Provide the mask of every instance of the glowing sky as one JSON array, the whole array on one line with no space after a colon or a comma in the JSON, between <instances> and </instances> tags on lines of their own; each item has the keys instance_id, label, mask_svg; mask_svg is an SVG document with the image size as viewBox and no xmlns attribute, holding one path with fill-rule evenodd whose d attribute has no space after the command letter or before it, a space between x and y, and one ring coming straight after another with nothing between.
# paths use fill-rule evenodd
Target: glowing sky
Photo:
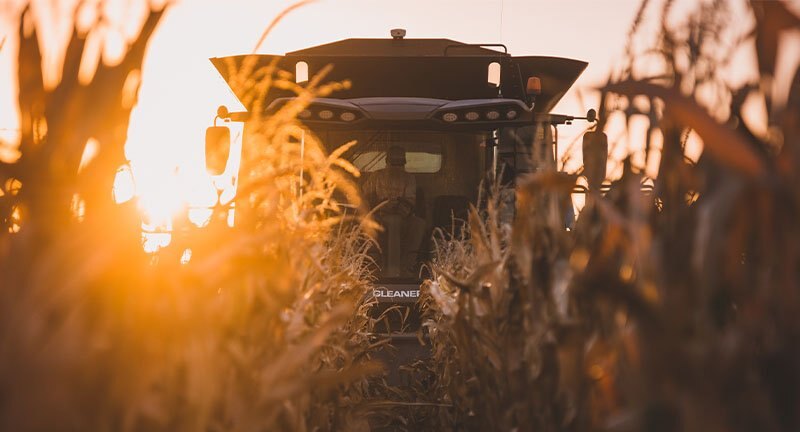
<instances>
[{"instance_id":1,"label":"glowing sky","mask_svg":"<svg viewBox=\"0 0 800 432\"><path fill-rule=\"evenodd\" d=\"M399 27L408 29L408 37L443 37L470 43L485 42L503 42L515 55L553 55L587 60L591 64L579 83L585 86L601 82L613 58L618 55L638 0L614 0L614 7L599 7L595 2L565 1L495 0L491 1L441 0L435 1L330 0L320 1L297 10L285 18L263 44L261 52L280 53L349 37L388 37L389 29ZM132 158L142 152L158 151L166 155L162 164L171 165L168 155L176 150L191 152L201 148L204 127L209 123L218 104L236 107L237 103L208 61L209 57L251 52L263 30L273 17L289 3L280 1L225 0L184 0L172 6L152 40L146 61L139 105L133 116L129 145ZM12 49L7 48L2 51L0 83L0 128L15 128ZM115 18L130 25L140 13L139 8L128 5ZM14 38L13 15L7 12L4 18L10 45ZM567 111L580 109L572 97L559 107ZM60 6L61 12L70 10L69 6ZM51 19L56 14L51 12L46 17Z\"/></svg>"},{"instance_id":2,"label":"glowing sky","mask_svg":"<svg viewBox=\"0 0 800 432\"><path fill-rule=\"evenodd\" d=\"M618 1L615 10L584 7L589 3L581 1L466 1L462 0L416 1L370 1L338 0L318 2L297 10L280 23L262 46L260 52L281 54L285 52L350 37L388 37L389 29L399 27L407 29L409 37L443 37L470 43L497 42L507 43L511 53L566 56L589 61L590 65L580 83L585 86L601 82L615 54L603 46L621 47L637 1ZM179 3L165 19L159 32L154 38L145 69L139 107L134 114L130 139L130 157L135 160L141 152L170 153L176 151L194 154L194 164L200 166L204 128L210 124L217 105L222 104L235 109L239 105L206 58L250 52L265 27L284 5L280 2L265 3L239 0L225 2L226 7L219 7L220 1L199 1ZM565 111L579 113L583 110L572 96L558 108ZM173 161L164 160L165 169L172 165ZM605 43L599 43L595 35L603 37Z\"/></svg>"},{"instance_id":3,"label":"glowing sky","mask_svg":"<svg viewBox=\"0 0 800 432\"><path fill-rule=\"evenodd\" d=\"M598 103L590 89L604 82L613 63L620 59L631 22L640 0L581 1L576 0L322 0L291 12L269 36L258 52L278 54L345 38L361 37L384 38L394 28L406 28L408 38L447 38L469 43L505 43L513 55L544 55L568 57L588 61L589 65L577 84L556 108L557 112L579 115ZM217 105L223 104L234 110L241 108L207 58L251 52L265 27L290 2L247 0L182 0L171 7L151 41L145 61L139 103L133 113L126 153L133 163L141 192L163 195L163 199L178 193L179 183L165 181L178 169L192 178L202 175L204 129L211 125ZM0 136L12 141L16 125L14 67L15 46L14 6L2 10L3 32L9 39L0 55ZM142 16L142 3L135 0L110 0L110 19L119 23L119 28L105 33L118 42L134 31ZM562 142L572 139L584 128L583 123L560 128ZM40 12L40 19L57 21L56 14ZM61 12L70 11L70 0L59 3ZM106 54L113 61L115 44L109 43ZM58 41L57 25L49 37Z\"/></svg>"}]
</instances>

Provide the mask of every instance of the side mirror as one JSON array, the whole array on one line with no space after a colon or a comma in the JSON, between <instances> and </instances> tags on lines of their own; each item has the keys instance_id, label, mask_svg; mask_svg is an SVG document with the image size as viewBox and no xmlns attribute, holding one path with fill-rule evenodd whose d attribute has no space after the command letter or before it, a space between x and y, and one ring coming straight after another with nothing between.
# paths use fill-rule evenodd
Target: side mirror
<instances>
[{"instance_id":1,"label":"side mirror","mask_svg":"<svg viewBox=\"0 0 800 432\"><path fill-rule=\"evenodd\" d=\"M528 78L526 86L526 94L529 96L538 96L542 91L542 87L540 77L532 76Z\"/></svg>"},{"instance_id":2,"label":"side mirror","mask_svg":"<svg viewBox=\"0 0 800 432\"><path fill-rule=\"evenodd\" d=\"M582 145L583 155L584 175L587 179L590 190L599 190L606 176L606 168L607 160L609 155L607 135L603 132L599 131L589 131L584 134Z\"/></svg>"},{"instance_id":3,"label":"side mirror","mask_svg":"<svg viewBox=\"0 0 800 432\"><path fill-rule=\"evenodd\" d=\"M586 116L586 120L589 122L593 122L597 121L597 113L595 109L589 109L587 112Z\"/></svg>"},{"instance_id":4,"label":"side mirror","mask_svg":"<svg viewBox=\"0 0 800 432\"><path fill-rule=\"evenodd\" d=\"M221 175L225 170L229 157L231 144L230 129L223 126L213 126L206 129L205 144L205 159L207 172L212 175Z\"/></svg>"},{"instance_id":5,"label":"side mirror","mask_svg":"<svg viewBox=\"0 0 800 432\"><path fill-rule=\"evenodd\" d=\"M492 62L488 65L487 72L487 83L489 87L496 88L500 86L501 74L501 66L499 62Z\"/></svg>"}]
</instances>

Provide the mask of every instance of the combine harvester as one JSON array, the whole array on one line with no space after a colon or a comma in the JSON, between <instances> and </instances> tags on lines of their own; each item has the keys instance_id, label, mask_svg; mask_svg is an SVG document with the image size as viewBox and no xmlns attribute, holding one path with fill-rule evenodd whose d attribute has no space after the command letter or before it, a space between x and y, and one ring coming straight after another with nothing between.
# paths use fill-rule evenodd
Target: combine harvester
<instances>
[{"instance_id":1,"label":"combine harvester","mask_svg":"<svg viewBox=\"0 0 800 432\"><path fill-rule=\"evenodd\" d=\"M445 39L406 39L404 29L391 30L391 39L347 39L280 55L255 55L256 69L274 64L281 70L294 71L300 83L332 64L326 81L351 81L351 88L312 101L298 119L332 150L354 139L358 143L344 156L362 171L362 192L372 206L384 203L375 216L385 229L379 238L380 252L376 251L378 267L374 296L377 300L376 315L389 308L411 308L404 320L389 319L385 331L392 337L398 356L392 363L402 364L423 354L417 336L421 320L415 306L420 294L421 265L430 258L432 232L439 228L449 233L454 219L465 219L470 204L477 205L480 182L494 179L502 172L504 183L513 185L517 178L533 171L557 168L557 126L578 119L596 121L596 111L590 110L584 118L549 113L587 66L586 62L558 57L511 56L503 44L467 44ZM592 185L603 181L608 150L603 132L589 132L584 138L584 152L593 161L583 170ZM231 64L241 65L249 55L210 59L240 100L246 101L249 89L234 85ZM230 147L230 130L225 126L214 126L207 130L207 152ZM262 102L268 114L276 111L297 95L273 87ZM219 117L226 122L244 121L243 160L250 149L247 144L248 126L246 113L232 113L220 106ZM254 220L246 197L236 197L236 222ZM216 159L207 154L208 170L221 173L227 161L208 163Z\"/></svg>"}]
</instances>

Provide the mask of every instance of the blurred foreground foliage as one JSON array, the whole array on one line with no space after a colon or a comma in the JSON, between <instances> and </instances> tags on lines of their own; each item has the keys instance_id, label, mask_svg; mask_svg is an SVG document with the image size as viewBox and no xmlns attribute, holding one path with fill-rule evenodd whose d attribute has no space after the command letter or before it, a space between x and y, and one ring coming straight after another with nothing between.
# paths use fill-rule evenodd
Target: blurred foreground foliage
<instances>
[{"instance_id":1,"label":"blurred foreground foliage","mask_svg":"<svg viewBox=\"0 0 800 432\"><path fill-rule=\"evenodd\" d=\"M80 83L78 74L87 34L75 30L68 42L60 82L53 90L45 88L42 78L42 58L29 7L20 16L18 71L22 135L19 161L1 165L0 298L0 430L363 430L368 427L359 410L368 385L365 377L379 370L367 356L372 322L365 313L368 282L367 232L373 228L367 216L357 212L360 200L350 179L359 173L336 153L328 156L320 142L307 133L302 163L297 136L304 132L294 116L314 97L326 95L343 84L318 85L321 76L303 88L295 85L292 77L271 67L261 71L241 69L242 83L253 89L256 99L272 86L292 87L299 94L295 102L268 119L262 120L263 107L252 110L254 130L249 158L241 162L253 172L238 188L257 191L253 204L267 223L245 230L226 226L227 205L216 208L209 225L185 240L176 228L171 245L155 256L144 254L135 200L118 206L111 195L116 170L125 163L124 142L148 41L164 10L151 10L140 33L118 66L100 64L90 83ZM98 143L97 155L84 167L80 161L90 138ZM189 250L189 263L179 263ZM306 175L298 182L301 165Z\"/></svg>"},{"instance_id":2,"label":"blurred foreground foliage","mask_svg":"<svg viewBox=\"0 0 800 432\"><path fill-rule=\"evenodd\" d=\"M417 364L417 393L402 396L399 389L375 388L370 352L376 345L364 298L369 286L369 218L358 212L360 198L349 177L359 173L337 152L331 154L294 119L312 98L326 95L347 83L321 84L322 74L303 88L273 66L254 72L254 64L233 65L252 96L254 127L239 189L250 192L261 217L247 230L226 227L226 208L216 208L208 227L188 239L178 238L155 259L142 251L134 203L115 205L110 192L117 167L125 163L123 147L136 79L149 38L162 13L153 10L120 66L101 65L89 85L76 78L85 40L76 30L69 41L61 81L53 90L43 87L39 45L26 11L20 21L19 73L22 122L21 159L0 165L3 187L0 206L0 430L370 430L365 416L382 406L409 408L394 422L428 430L789 431L800 430L800 295L800 225L800 74L796 72L789 88L775 89L774 76L782 33L799 28L798 18L780 2L751 2L753 30L731 38L729 2L705 1L677 25L667 23L674 2L644 2L631 30L631 41L647 40L645 23L655 24L655 38L640 51L632 41L627 61L602 90L601 121L615 115L646 119L645 159L660 161L653 192L642 191L643 172L627 157L621 177L604 196L592 190L572 231L564 231L562 209L576 176L540 170L517 185L515 223L502 223L507 204L498 184L459 235L439 236L423 301L432 358ZM733 88L721 75L731 53L752 42L759 79ZM298 97L275 115L261 120L263 92L274 86L297 91ZM741 110L748 99L764 105L769 134L751 132ZM688 135L700 136L705 150L696 162L686 157ZM99 153L82 169L79 162L89 139L99 142ZM651 59L658 67L644 75L636 63ZM375 393L404 400L376 403ZM193 251L189 264L179 264L186 249Z\"/></svg>"},{"instance_id":3,"label":"blurred foreground foliage","mask_svg":"<svg viewBox=\"0 0 800 432\"><path fill-rule=\"evenodd\" d=\"M800 431L800 259L800 70L796 71L788 88L776 88L775 69L782 35L800 29L800 19L780 1L754 1L747 7L753 30L734 35L732 1L702 1L676 25L668 19L676 2L644 2L632 27L627 61L602 90L601 122L613 115L623 115L628 125L638 117L649 124L644 136L645 160L660 160L653 192L643 191L644 174L628 156L623 162L623 173L605 196L591 190L573 231L565 231L558 202L573 189L574 177L554 172L537 172L518 186L514 227L499 222L499 200L471 213L468 237L442 237L426 293L427 315L434 354L429 366L438 378L430 394L450 404L429 418L440 429L474 430L733 431ZM737 49L748 52L760 72L755 80L733 88L723 75ZM751 132L741 108L749 97L767 113L768 135ZM686 156L686 138L692 132L701 138L705 150L695 163Z\"/></svg>"}]
</instances>

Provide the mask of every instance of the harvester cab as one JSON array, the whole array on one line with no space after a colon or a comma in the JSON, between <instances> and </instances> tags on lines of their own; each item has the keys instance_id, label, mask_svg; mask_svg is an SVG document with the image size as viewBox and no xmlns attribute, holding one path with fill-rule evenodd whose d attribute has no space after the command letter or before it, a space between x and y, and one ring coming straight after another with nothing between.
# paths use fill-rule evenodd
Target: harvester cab
<instances>
[{"instance_id":1,"label":"harvester cab","mask_svg":"<svg viewBox=\"0 0 800 432\"><path fill-rule=\"evenodd\" d=\"M459 228L458 220L466 220L470 204L477 204L481 182L501 175L512 186L518 177L545 168L556 168L556 126L578 119L596 120L593 109L584 118L549 113L583 71L588 63L563 57L511 57L503 45L473 45L445 39L406 39L404 30L392 30L392 39L348 39L288 53L284 55L249 55L210 59L246 107L249 88L235 84L237 67L249 62L258 68L266 65L295 72L298 83L308 79L328 65L333 65L325 80L351 82L351 86L328 97L313 99L298 119L332 150L355 139L358 143L344 155L363 173L360 183L363 195L371 206L377 206L376 219L385 227L379 238L377 282L374 294L382 310L397 304L414 305L420 296L421 264L429 258L432 233L439 229L447 233ZM290 91L272 87L261 102L269 115L297 96ZM207 132L207 150L221 146L229 136L216 125ZM588 146L597 150L594 159L606 160L601 133ZM224 170L224 164L208 154L208 170ZM235 114L221 108L218 117L236 120ZM245 121L242 151L245 157L248 150ZM604 167L593 170L593 175L605 176ZM389 331L398 332L399 325L390 325ZM237 216L246 209L237 204Z\"/></svg>"}]
</instances>

